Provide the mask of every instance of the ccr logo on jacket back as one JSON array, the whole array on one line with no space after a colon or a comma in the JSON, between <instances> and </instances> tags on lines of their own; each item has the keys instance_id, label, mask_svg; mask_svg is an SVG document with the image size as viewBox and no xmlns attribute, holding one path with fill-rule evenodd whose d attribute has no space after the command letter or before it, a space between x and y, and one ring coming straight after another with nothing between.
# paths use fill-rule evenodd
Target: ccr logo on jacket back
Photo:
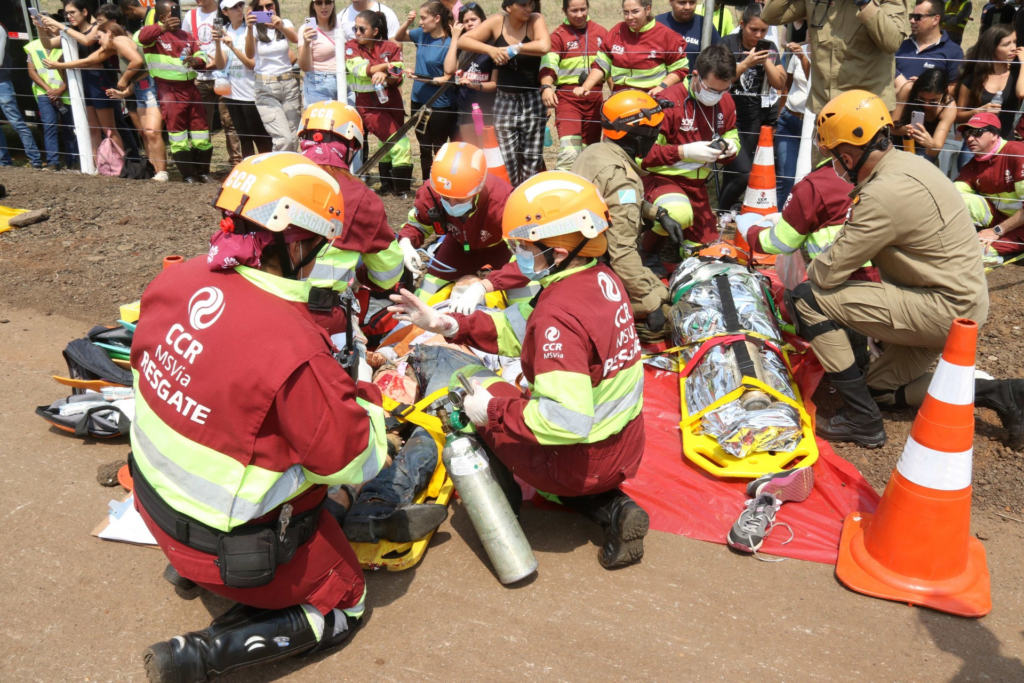
<instances>
[{"instance_id":1,"label":"ccr logo on jacket back","mask_svg":"<svg viewBox=\"0 0 1024 683\"><path fill-rule=\"evenodd\" d=\"M188 305L189 322L192 328L198 331L206 329L213 325L219 318L224 311L225 305L223 292L219 288L210 286L202 288L196 291L191 298Z\"/></svg>"}]
</instances>

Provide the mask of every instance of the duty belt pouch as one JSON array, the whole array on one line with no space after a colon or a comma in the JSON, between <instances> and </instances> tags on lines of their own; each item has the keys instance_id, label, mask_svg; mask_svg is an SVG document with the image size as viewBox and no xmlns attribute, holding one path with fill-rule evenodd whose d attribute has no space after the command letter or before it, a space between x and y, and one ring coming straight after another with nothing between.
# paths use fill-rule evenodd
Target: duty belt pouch
<instances>
[{"instance_id":1,"label":"duty belt pouch","mask_svg":"<svg viewBox=\"0 0 1024 683\"><path fill-rule=\"evenodd\" d=\"M276 532L270 528L255 528L250 530L242 527L234 529L231 534L220 537L218 544L218 564L222 581L228 586L234 588L253 588L266 585L272 581L275 575L277 563L277 545Z\"/></svg>"},{"instance_id":2,"label":"duty belt pouch","mask_svg":"<svg viewBox=\"0 0 1024 683\"><path fill-rule=\"evenodd\" d=\"M310 290L308 298L308 310L315 312L331 312L334 306L338 304L338 296L332 289L312 287Z\"/></svg>"}]
</instances>

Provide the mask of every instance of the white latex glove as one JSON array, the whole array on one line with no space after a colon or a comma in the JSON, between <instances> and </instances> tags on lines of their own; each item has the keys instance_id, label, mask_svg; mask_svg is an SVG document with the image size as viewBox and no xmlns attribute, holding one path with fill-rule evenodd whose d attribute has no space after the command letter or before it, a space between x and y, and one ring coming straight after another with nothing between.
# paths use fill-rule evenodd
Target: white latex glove
<instances>
[{"instance_id":1,"label":"white latex glove","mask_svg":"<svg viewBox=\"0 0 1024 683\"><path fill-rule=\"evenodd\" d=\"M736 218L736 222L738 231L744 239L748 241L748 233L754 227L770 228L776 225L780 219L781 213L776 212L766 216L762 216L758 214L742 214Z\"/></svg>"},{"instance_id":2,"label":"white latex glove","mask_svg":"<svg viewBox=\"0 0 1024 683\"><path fill-rule=\"evenodd\" d=\"M452 313L466 314L467 315L473 313L478 305L484 302L487 291L485 286L482 281L474 283L464 290L457 299L449 302L449 307Z\"/></svg>"},{"instance_id":3,"label":"white latex glove","mask_svg":"<svg viewBox=\"0 0 1024 683\"><path fill-rule=\"evenodd\" d=\"M474 389L474 394L467 394L464 399L463 408L467 416L475 426L484 426L488 423L488 418L487 414L488 406L493 397L478 381L474 380L471 382Z\"/></svg>"},{"instance_id":4,"label":"white latex glove","mask_svg":"<svg viewBox=\"0 0 1024 683\"><path fill-rule=\"evenodd\" d=\"M696 142L683 145L683 158L687 160L696 161L707 163L715 162L723 153L717 149L712 147L706 142Z\"/></svg>"},{"instance_id":5,"label":"white latex glove","mask_svg":"<svg viewBox=\"0 0 1024 683\"><path fill-rule=\"evenodd\" d=\"M364 357L360 356L358 359L357 370L357 380L365 382L372 382L373 370Z\"/></svg>"},{"instance_id":6,"label":"white latex glove","mask_svg":"<svg viewBox=\"0 0 1024 683\"><path fill-rule=\"evenodd\" d=\"M739 147L735 141L728 138L724 138L727 145L727 149L722 155L722 157L727 158L732 157L738 154Z\"/></svg>"},{"instance_id":7,"label":"white latex glove","mask_svg":"<svg viewBox=\"0 0 1024 683\"><path fill-rule=\"evenodd\" d=\"M395 305L387 307L389 311L395 314L395 318L400 321L407 321L424 330L442 334L446 337L453 337L457 334L459 327L457 321L451 316L443 314L429 306L406 289L402 289L399 294L392 294L390 298Z\"/></svg>"},{"instance_id":8,"label":"white latex glove","mask_svg":"<svg viewBox=\"0 0 1024 683\"><path fill-rule=\"evenodd\" d=\"M404 267L416 275L422 275L424 271L422 258L417 249L412 244L408 238L403 238L398 242L403 255Z\"/></svg>"}]
</instances>

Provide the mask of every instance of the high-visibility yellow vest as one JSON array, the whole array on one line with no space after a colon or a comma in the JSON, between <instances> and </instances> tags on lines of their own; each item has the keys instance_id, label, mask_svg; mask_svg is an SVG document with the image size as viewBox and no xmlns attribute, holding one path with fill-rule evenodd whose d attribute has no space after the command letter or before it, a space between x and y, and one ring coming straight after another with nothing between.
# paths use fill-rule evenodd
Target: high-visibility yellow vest
<instances>
[{"instance_id":1,"label":"high-visibility yellow vest","mask_svg":"<svg viewBox=\"0 0 1024 683\"><path fill-rule=\"evenodd\" d=\"M49 85L52 90L61 87L63 83L59 70L46 68L43 64L43 60L58 61L62 55L62 50L58 48L53 49L48 52L38 39L27 44L24 49L41 79ZM34 82L32 82L32 92L35 97L47 95L47 91ZM70 104L70 100L66 90L61 100L66 104Z\"/></svg>"}]
</instances>

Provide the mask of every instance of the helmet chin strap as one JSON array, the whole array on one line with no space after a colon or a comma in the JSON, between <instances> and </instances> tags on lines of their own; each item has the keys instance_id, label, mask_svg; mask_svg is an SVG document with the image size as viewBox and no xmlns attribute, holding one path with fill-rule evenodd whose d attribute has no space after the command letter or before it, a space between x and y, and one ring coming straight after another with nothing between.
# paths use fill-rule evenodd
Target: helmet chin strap
<instances>
[{"instance_id":1,"label":"helmet chin strap","mask_svg":"<svg viewBox=\"0 0 1024 683\"><path fill-rule=\"evenodd\" d=\"M880 130L872 140L863 149L863 153L855 165L851 168L842 160L841 156L833 155L833 158L838 161L849 178L851 184L857 185L859 172L864 165L871 154L875 151L887 151L891 144L889 129L887 127Z\"/></svg>"}]
</instances>

